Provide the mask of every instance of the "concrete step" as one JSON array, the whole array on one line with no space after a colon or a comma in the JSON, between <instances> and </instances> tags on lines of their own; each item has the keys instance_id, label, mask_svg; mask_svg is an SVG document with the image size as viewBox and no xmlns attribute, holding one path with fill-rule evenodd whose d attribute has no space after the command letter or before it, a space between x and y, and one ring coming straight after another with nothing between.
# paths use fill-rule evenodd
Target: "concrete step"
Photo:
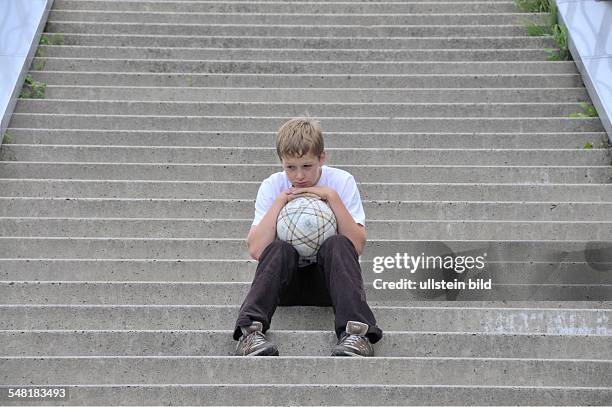
<instances>
[{"instance_id":1,"label":"concrete step","mask_svg":"<svg viewBox=\"0 0 612 407\"><path fill-rule=\"evenodd\" d=\"M90 237L113 238L224 238L237 239L244 238L251 225L252 217L246 219L176 218L127 218L123 217L101 218L53 218L20 217L16 218L0 218L0 228L6 236L35 237ZM514 221L472 220L442 220L430 219L414 220L409 218L400 220L368 220L368 238L373 239L408 239L443 240L450 235L455 239L470 239L476 236L485 240L503 238L521 240L589 240L612 241L612 220L591 222L583 221Z\"/></svg>"},{"instance_id":2,"label":"concrete step","mask_svg":"<svg viewBox=\"0 0 612 407\"><path fill-rule=\"evenodd\" d=\"M352 61L501 61L546 61L549 55L544 49L452 49L442 50L407 49L383 50L357 49L336 49L330 50L308 49L283 49L267 48L263 49L251 48L235 48L231 49L217 48L158 48L58 46L40 46L38 50L39 56L49 58L98 58L151 59L204 60L260 60L264 59L275 60L304 61L310 60L329 61L337 60Z\"/></svg>"},{"instance_id":3,"label":"concrete step","mask_svg":"<svg viewBox=\"0 0 612 407\"><path fill-rule=\"evenodd\" d=\"M466 133L472 131L478 133L497 132L502 133L527 132L599 132L604 131L600 118L567 118L563 117L525 118L493 118L485 117L459 118L435 117L416 118L394 117L319 117L318 118L327 130L337 132L396 132L409 130L414 132L437 133L446 133L454 131ZM175 130L179 128L185 131L213 130L218 131L268 131L272 128L277 128L285 121L287 117L219 116L149 116L50 114L35 113L13 113L9 126L17 128L32 128L81 129L94 128L110 130ZM301 116L305 112L295 112Z\"/></svg>"},{"instance_id":4,"label":"concrete step","mask_svg":"<svg viewBox=\"0 0 612 407\"><path fill-rule=\"evenodd\" d=\"M25 384L21 371L29 371L28 379L38 384L132 384L177 383L226 384L230 383L275 384L324 384L435 385L443 384L470 386L474 385L604 387L609 385L609 371L612 367L612 360L549 359L461 358L413 357L375 358L288 357L268 358L249 358L196 356L104 357L46 357L0 357L4 383ZM373 371L384 372L389 374L371 375Z\"/></svg>"},{"instance_id":5,"label":"concrete step","mask_svg":"<svg viewBox=\"0 0 612 407\"><path fill-rule=\"evenodd\" d=\"M378 25L363 24L331 25L296 25L289 21L285 24L173 24L151 23L122 23L51 21L46 23L45 32L53 34L57 33L94 34L119 34L185 36L261 36L280 37L285 36L308 37L318 36L333 37L417 37L421 36L448 37L499 36L501 32L506 36L524 36L526 32L525 26L521 24L483 25Z\"/></svg>"},{"instance_id":6,"label":"concrete step","mask_svg":"<svg viewBox=\"0 0 612 407\"><path fill-rule=\"evenodd\" d=\"M133 164L111 163L66 163L4 161L0 163L0 173L4 178L21 179L79 179L118 180L209 181L260 181L279 170L278 165L253 164L249 165L235 164ZM612 183L612 167L608 166L456 166L403 165L393 166L351 165L340 165L339 168L349 171L360 182L457 182L534 183L607 184ZM420 213L427 209L419 208Z\"/></svg>"},{"instance_id":7,"label":"concrete step","mask_svg":"<svg viewBox=\"0 0 612 407\"><path fill-rule=\"evenodd\" d=\"M612 335L610 302L586 301L579 302L569 301L522 302L518 301L456 301L416 301L401 307L372 306L372 310L376 317L378 325L386 331L399 331L516 334L577 335ZM1 329L20 330L38 329L51 330L57 329L78 330L91 329L122 330L160 329L183 330L197 329L212 330L230 330L234 328L240 305L225 306L179 305L74 305L0 305L0 325ZM270 332L281 330L319 330L332 331L334 326L334 313L332 307L313 307L292 306L277 308L271 323Z\"/></svg>"},{"instance_id":8,"label":"concrete step","mask_svg":"<svg viewBox=\"0 0 612 407\"><path fill-rule=\"evenodd\" d=\"M189 74L193 72L218 73L252 73L260 76L260 72L279 74L391 74L510 74L576 74L577 70L574 62L556 61L488 61L484 62L464 61L431 61L427 62L411 61L283 61L259 60L221 60L217 61L203 60L141 59L64 58L44 58L38 57L33 59L32 70L84 72L101 72L114 73L119 72L180 73Z\"/></svg>"},{"instance_id":9,"label":"concrete step","mask_svg":"<svg viewBox=\"0 0 612 407\"><path fill-rule=\"evenodd\" d=\"M119 87L65 86L47 85L45 92L46 99L146 101L164 101L237 102L247 100L251 102L286 103L396 103L400 104L408 102L418 103L511 103L548 102L552 100L562 100L566 103L575 102L585 102L589 100L585 88L580 87L570 88L444 88L415 89L369 88L336 89L332 88L294 88L289 93L287 89L279 88L274 89L238 88L229 87L223 88L148 87L129 88ZM328 132L324 143L328 144Z\"/></svg>"},{"instance_id":10,"label":"concrete step","mask_svg":"<svg viewBox=\"0 0 612 407\"><path fill-rule=\"evenodd\" d=\"M534 37L523 34L516 36L500 36L484 37L393 37L386 38L372 37L336 37L332 38L323 36L300 37L292 36L275 37L265 36L182 36L121 34L109 35L90 33L44 33L49 38L59 44L85 46L109 46L170 47L174 48L187 47L211 47L231 49L238 47L244 48L313 49L332 51L338 49L368 49L372 51L390 49L530 49L552 48L556 45L550 37Z\"/></svg>"},{"instance_id":11,"label":"concrete step","mask_svg":"<svg viewBox=\"0 0 612 407\"><path fill-rule=\"evenodd\" d=\"M216 101L202 102L153 101L141 100L135 101L107 100L103 101L91 100L25 99L20 99L15 106L15 112L24 114L41 113L92 115L108 115L131 116L141 115L156 116L197 116L201 115L212 116L258 116L268 117L278 115L290 116L300 112L308 111L315 115L325 114L329 117L344 117L379 118L383 116L397 118L420 118L429 117L452 118L499 118L503 117L518 118L537 117L535 118L554 117L568 118L570 114L581 113L583 109L580 103L570 102L538 103L415 103L411 101L397 102L353 103L332 103L325 101L310 103L299 102L295 103L281 102L222 102Z\"/></svg>"},{"instance_id":12,"label":"concrete step","mask_svg":"<svg viewBox=\"0 0 612 407\"><path fill-rule=\"evenodd\" d=\"M347 12L347 3L339 1L335 2L270 2L266 1L256 2L192 1L188 2L176 1L131 1L127 2L90 0L59 0L54 5L54 10L94 10L117 11L164 12L179 12L184 13L203 12L224 14L237 12L244 13L307 13L324 14L328 13L343 14ZM476 2L466 2L452 1L447 3L435 2L359 2L352 3L349 11L353 14L390 13L439 13L443 14L452 13L515 13L519 11L512 1Z\"/></svg>"},{"instance_id":13,"label":"concrete step","mask_svg":"<svg viewBox=\"0 0 612 407\"><path fill-rule=\"evenodd\" d=\"M549 88L572 87L583 87L580 75L574 74L469 74L435 74L369 75L355 74L351 75L341 74L271 74L255 73L251 74L219 73L170 73L166 74L141 72L137 73L124 72L118 73L54 72L32 71L33 79L52 85L72 85L81 86L85 83L91 86L128 86L132 88L145 87L180 87L187 90L191 87L219 87L282 88L338 88L338 90L356 88L506 88L529 88L540 87Z\"/></svg>"},{"instance_id":14,"label":"concrete step","mask_svg":"<svg viewBox=\"0 0 612 407\"><path fill-rule=\"evenodd\" d=\"M83 330L79 331L65 330L30 330L26 331L8 330L0 332L0 343L4 344L2 356L210 356L233 356L236 346L231 330ZM598 359L609 350L610 338L605 336L523 334L519 335L486 333L404 332L385 331L383 337L375 346L375 354L379 357L441 357L494 358L501 354L508 358L578 359ZM280 354L284 356L329 356L337 339L332 331L269 331L266 336L277 344Z\"/></svg>"},{"instance_id":15,"label":"concrete step","mask_svg":"<svg viewBox=\"0 0 612 407\"><path fill-rule=\"evenodd\" d=\"M140 163L245 164L262 164L273 165L279 160L275 148L255 147L240 148L224 147L119 146L85 145L62 146L56 145L4 144L0 151L0 160L7 161L128 163ZM328 148L326 161L333 165L366 165L374 161L382 165L399 165L407 162L413 165L427 165L431 163L443 163L447 165L511 165L560 166L569 164L581 166L605 166L611 163L608 149L571 149L565 150L520 149L514 150L490 149L338 149ZM283 170L277 165L276 170Z\"/></svg>"},{"instance_id":16,"label":"concrete step","mask_svg":"<svg viewBox=\"0 0 612 407\"><path fill-rule=\"evenodd\" d=\"M135 180L123 181L95 180L11 179L0 179L0 197L52 197L75 198L138 198L153 199L157 198L176 199L254 199L261 182L157 181L139 181ZM478 183L359 183L360 196L364 200L395 200L452 201L503 201L538 202L545 201L558 203L563 202L574 202L578 199L582 202L612 202L612 184L510 184Z\"/></svg>"},{"instance_id":17,"label":"concrete step","mask_svg":"<svg viewBox=\"0 0 612 407\"><path fill-rule=\"evenodd\" d=\"M0 240L6 249L0 258L15 259L36 258L45 259L198 259L219 260L223 259L238 260L250 259L243 237L239 239L219 238L95 238L73 237L8 237L2 236ZM501 237L495 240L443 240L429 241L408 239L400 240L385 240L369 239L361 259L371 261L375 258L394 257L399 253L427 253L432 256L448 256L452 255L475 256L486 256L486 261L499 262L517 262L539 261L558 262L610 262L609 257L605 257L610 244L605 242L572 240L568 241L542 240L511 240Z\"/></svg>"},{"instance_id":18,"label":"concrete step","mask_svg":"<svg viewBox=\"0 0 612 407\"><path fill-rule=\"evenodd\" d=\"M414 405L426 401L439 405L452 402L464 405L481 405L490 404L491 400L500 400L515 405L530 405L541 403L549 405L606 404L612 397L612 389L600 387L527 386L483 386L475 385L467 386L445 385L390 385L286 384L263 385L235 384L210 385L204 384L163 384L151 385L132 384L128 385L69 385L64 387L71 397L62 402L68 405L107 404L120 405L131 404L135 405L161 403L172 405L184 403L191 405L263 405L288 403L292 405L299 405L306 401L310 404L323 405L383 405Z\"/></svg>"},{"instance_id":19,"label":"concrete step","mask_svg":"<svg viewBox=\"0 0 612 407\"><path fill-rule=\"evenodd\" d=\"M49 20L55 22L86 22L133 23L144 24L157 23L185 25L190 24L198 24L217 25L221 24L270 25L291 23L297 25L371 25L475 25L479 24L488 25L504 25L519 24L527 21L544 25L546 21L541 13L520 13L515 10L506 13L484 12L466 14L452 13L453 5L444 5L450 10L444 14L431 14L418 12L408 13L344 13L340 12L320 13L300 13L294 12L286 13L245 13L241 12L223 13L214 12L148 11L106 11L52 10L49 15ZM465 3L460 6L465 7Z\"/></svg>"},{"instance_id":20,"label":"concrete step","mask_svg":"<svg viewBox=\"0 0 612 407\"><path fill-rule=\"evenodd\" d=\"M158 199L146 198L142 199L58 198L10 198L0 198L0 217L112 217L120 214L126 218L168 218L185 219L189 218L212 219L226 218L249 219L254 215L254 199L235 200L231 199ZM579 202L580 197L576 197L576 202L486 202L464 201L375 201L365 200L363 204L368 220L434 219L441 220L506 220L529 221L580 221L591 222L612 220L612 202Z\"/></svg>"},{"instance_id":21,"label":"concrete step","mask_svg":"<svg viewBox=\"0 0 612 407\"><path fill-rule=\"evenodd\" d=\"M578 133L423 133L398 132L394 133L332 132L325 131L325 146L329 148L363 148L372 146L372 139L381 148L489 148L493 145L497 148L519 149L531 145L546 149L584 148L585 144L590 143L595 149L607 146L607 134L603 132L595 133L582 132ZM44 129L8 128L7 133L11 136L13 144L83 145L99 145L101 140L107 145L160 146L177 146L258 147L275 145L276 133L268 131L159 131L84 129ZM4 144L11 144L5 139Z\"/></svg>"},{"instance_id":22,"label":"concrete step","mask_svg":"<svg viewBox=\"0 0 612 407\"><path fill-rule=\"evenodd\" d=\"M251 282L254 276L257 263L253 260L173 260L151 259L146 260L78 259L0 259L0 280L5 281L30 280L35 281L134 281ZM499 283L548 284L592 284L596 282L600 284L612 284L612 272L604 273L612 269L612 259L603 257L597 262L536 261L528 262L487 262L485 270L480 272L480 276L485 279L489 278ZM372 260L362 260L360 263L363 277L371 280L375 264Z\"/></svg>"},{"instance_id":23,"label":"concrete step","mask_svg":"<svg viewBox=\"0 0 612 407\"><path fill-rule=\"evenodd\" d=\"M0 281L0 294L3 299L3 304L96 304L117 305L124 304L169 305L173 304L210 305L232 305L241 304L249 291L252 282L162 282L50 281ZM612 285L593 281L588 284L567 284L553 283L547 284L501 283L491 280L491 288L468 287L468 283L483 280L479 274L471 274L466 277L452 271L445 281L456 283L465 282L465 287L450 290L436 289L428 281L442 281L442 273L434 271L412 275L401 274L400 278L377 275L371 275L363 282L369 305L405 306L406 301L415 301L428 299L445 300L480 300L557 301L606 300L612 297ZM386 288L382 283L401 282L402 279L410 280L414 286L409 289Z\"/></svg>"}]
</instances>

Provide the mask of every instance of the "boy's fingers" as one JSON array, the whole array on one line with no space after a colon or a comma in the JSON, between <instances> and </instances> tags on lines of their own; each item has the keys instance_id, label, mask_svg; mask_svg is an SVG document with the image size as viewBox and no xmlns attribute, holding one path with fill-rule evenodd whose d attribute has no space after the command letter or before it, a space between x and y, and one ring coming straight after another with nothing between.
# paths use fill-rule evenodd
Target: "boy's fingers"
<instances>
[{"instance_id":1,"label":"boy's fingers","mask_svg":"<svg viewBox=\"0 0 612 407\"><path fill-rule=\"evenodd\" d=\"M322 198L318 195L314 193L309 192L305 192L298 195L303 196L307 196L319 199L321 199Z\"/></svg>"},{"instance_id":2,"label":"boy's fingers","mask_svg":"<svg viewBox=\"0 0 612 407\"><path fill-rule=\"evenodd\" d=\"M316 198L321 200L322 199L319 195L309 192L304 192L300 193L292 193L288 194L288 199L289 201L300 197L311 197Z\"/></svg>"}]
</instances>

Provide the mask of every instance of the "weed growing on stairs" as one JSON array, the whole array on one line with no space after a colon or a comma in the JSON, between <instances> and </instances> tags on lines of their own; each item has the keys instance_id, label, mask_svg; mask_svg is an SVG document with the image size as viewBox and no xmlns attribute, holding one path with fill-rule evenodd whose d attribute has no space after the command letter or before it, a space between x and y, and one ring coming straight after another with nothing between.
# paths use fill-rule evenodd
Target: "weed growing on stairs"
<instances>
[{"instance_id":1,"label":"weed growing on stairs","mask_svg":"<svg viewBox=\"0 0 612 407\"><path fill-rule=\"evenodd\" d=\"M523 23L529 36L551 36L556 45L557 49L545 49L548 55L548 60L553 61L563 61L570 60L571 56L568 46L568 31L566 27L558 23L558 9L555 0L515 0L515 4L521 11L533 13L548 13L546 26L539 25L523 19Z\"/></svg>"},{"instance_id":2,"label":"weed growing on stairs","mask_svg":"<svg viewBox=\"0 0 612 407\"><path fill-rule=\"evenodd\" d=\"M40 82L33 79L31 75L27 75L24 81L24 84L21 93L19 97L22 98L26 98L43 99L45 96L46 87L46 83Z\"/></svg>"},{"instance_id":3,"label":"weed growing on stairs","mask_svg":"<svg viewBox=\"0 0 612 407\"><path fill-rule=\"evenodd\" d=\"M568 117L573 118L590 118L599 117L597 112L595 108L592 104L584 103L585 102L581 103L582 112L573 113L568 116Z\"/></svg>"},{"instance_id":4,"label":"weed growing on stairs","mask_svg":"<svg viewBox=\"0 0 612 407\"><path fill-rule=\"evenodd\" d=\"M64 45L64 36L60 34L56 34L58 35L47 36L49 35L42 35L39 44L42 45Z\"/></svg>"},{"instance_id":5,"label":"weed growing on stairs","mask_svg":"<svg viewBox=\"0 0 612 407\"><path fill-rule=\"evenodd\" d=\"M524 20L525 27L529 36L543 36L548 35L550 34L548 28L549 27L537 25L535 23Z\"/></svg>"},{"instance_id":6,"label":"weed growing on stairs","mask_svg":"<svg viewBox=\"0 0 612 407\"><path fill-rule=\"evenodd\" d=\"M5 132L2 143L5 144L9 144L13 143L14 139L8 132Z\"/></svg>"},{"instance_id":7,"label":"weed growing on stairs","mask_svg":"<svg viewBox=\"0 0 612 407\"><path fill-rule=\"evenodd\" d=\"M548 59L554 61L561 61L570 60L571 55L570 54L568 46L568 29L564 26L555 25L552 29L552 36L557 46L557 49L546 49L546 51L549 55Z\"/></svg>"},{"instance_id":8,"label":"weed growing on stairs","mask_svg":"<svg viewBox=\"0 0 612 407\"><path fill-rule=\"evenodd\" d=\"M49 45L64 45L64 39L63 35L55 35L51 37L46 35L42 35L38 45L48 46ZM46 64L46 60L44 57L46 56L45 49L38 47L35 54L36 59L33 64L33 70L43 70Z\"/></svg>"},{"instance_id":9,"label":"weed growing on stairs","mask_svg":"<svg viewBox=\"0 0 612 407\"><path fill-rule=\"evenodd\" d=\"M524 12L539 13L546 12L550 11L550 0L515 0L516 5L520 10Z\"/></svg>"}]
</instances>

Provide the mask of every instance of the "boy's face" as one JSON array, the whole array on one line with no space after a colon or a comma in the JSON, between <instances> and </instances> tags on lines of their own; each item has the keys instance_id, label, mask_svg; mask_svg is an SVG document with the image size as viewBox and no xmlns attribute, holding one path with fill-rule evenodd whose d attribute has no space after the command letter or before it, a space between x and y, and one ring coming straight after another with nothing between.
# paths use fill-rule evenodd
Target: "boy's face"
<instances>
[{"instance_id":1,"label":"boy's face","mask_svg":"<svg viewBox=\"0 0 612 407\"><path fill-rule=\"evenodd\" d=\"M325 151L318 158L314 153L309 153L299 158L295 157L283 157L282 162L283 167L288 178L294 187L301 188L311 187L317 184L320 177L321 167L325 161Z\"/></svg>"}]
</instances>

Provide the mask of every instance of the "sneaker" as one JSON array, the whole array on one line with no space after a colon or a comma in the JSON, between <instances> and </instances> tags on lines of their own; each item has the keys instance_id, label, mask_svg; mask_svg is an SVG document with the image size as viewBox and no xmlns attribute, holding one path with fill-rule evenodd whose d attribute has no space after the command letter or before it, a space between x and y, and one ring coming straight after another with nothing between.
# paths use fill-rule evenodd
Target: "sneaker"
<instances>
[{"instance_id":1,"label":"sneaker","mask_svg":"<svg viewBox=\"0 0 612 407\"><path fill-rule=\"evenodd\" d=\"M369 340L365 335L369 327L367 324L355 321L348 321L345 332L343 332L334 349L331 356L360 356L362 357L373 356L374 352L371 344Z\"/></svg>"},{"instance_id":2,"label":"sneaker","mask_svg":"<svg viewBox=\"0 0 612 407\"><path fill-rule=\"evenodd\" d=\"M267 339L265 335L262 331L263 326L261 322L255 321L248 327L241 327L241 329L243 334L236 347L235 356L279 356L278 350L275 344Z\"/></svg>"}]
</instances>

